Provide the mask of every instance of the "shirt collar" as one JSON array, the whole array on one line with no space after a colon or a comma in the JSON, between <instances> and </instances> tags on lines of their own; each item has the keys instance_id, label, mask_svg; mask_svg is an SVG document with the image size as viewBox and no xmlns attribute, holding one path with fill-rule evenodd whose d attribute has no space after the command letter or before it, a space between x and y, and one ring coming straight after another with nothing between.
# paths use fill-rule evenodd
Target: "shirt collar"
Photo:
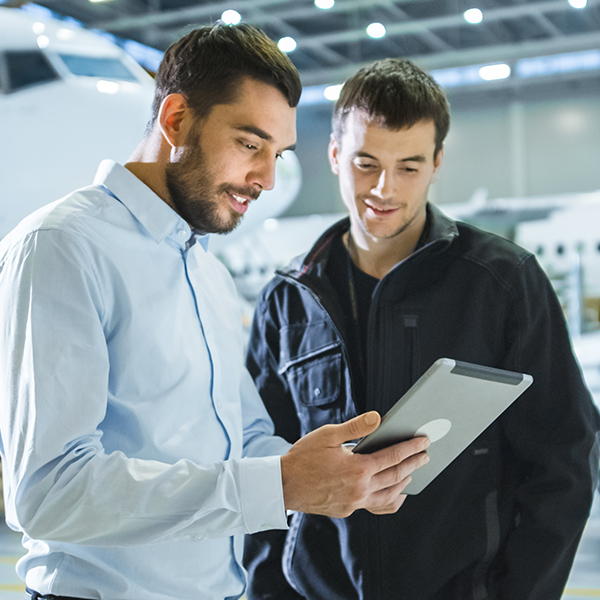
<instances>
[{"instance_id":1,"label":"shirt collar","mask_svg":"<svg viewBox=\"0 0 600 600\"><path fill-rule=\"evenodd\" d=\"M203 236L192 230L186 221L179 216L171 207L131 172L121 165L111 160L105 160L100 164L93 184L103 186L126 207L154 239L157 243L161 243L171 233L183 247L192 238L198 241L205 250L208 243L208 235Z\"/></svg>"}]
</instances>

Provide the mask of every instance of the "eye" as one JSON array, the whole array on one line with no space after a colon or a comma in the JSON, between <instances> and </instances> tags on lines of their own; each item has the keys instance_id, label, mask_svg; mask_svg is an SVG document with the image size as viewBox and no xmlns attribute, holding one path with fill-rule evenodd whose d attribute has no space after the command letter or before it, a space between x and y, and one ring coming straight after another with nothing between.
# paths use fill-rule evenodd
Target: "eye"
<instances>
[{"instance_id":1,"label":"eye","mask_svg":"<svg viewBox=\"0 0 600 600\"><path fill-rule=\"evenodd\" d=\"M355 165L360 169L364 170L368 170L376 168L375 164L371 162L362 161L358 160L359 161L355 161Z\"/></svg>"},{"instance_id":2,"label":"eye","mask_svg":"<svg viewBox=\"0 0 600 600\"><path fill-rule=\"evenodd\" d=\"M258 149L257 145L247 141L248 140L239 139L238 142L240 146L247 150L254 151Z\"/></svg>"}]
</instances>

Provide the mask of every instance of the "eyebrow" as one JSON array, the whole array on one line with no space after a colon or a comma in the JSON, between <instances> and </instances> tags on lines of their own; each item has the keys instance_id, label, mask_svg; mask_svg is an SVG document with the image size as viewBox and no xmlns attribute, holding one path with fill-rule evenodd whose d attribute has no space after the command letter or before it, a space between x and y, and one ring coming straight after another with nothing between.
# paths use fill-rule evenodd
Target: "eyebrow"
<instances>
[{"instance_id":1,"label":"eyebrow","mask_svg":"<svg viewBox=\"0 0 600 600\"><path fill-rule=\"evenodd\" d=\"M252 134L270 143L274 143L274 140L272 136L261 128L251 125L239 125L234 128L240 131ZM295 143L283 149L282 151L295 150L296 145Z\"/></svg>"},{"instance_id":2,"label":"eyebrow","mask_svg":"<svg viewBox=\"0 0 600 600\"><path fill-rule=\"evenodd\" d=\"M416 155L402 159L398 162L414 162L425 163L427 160L424 155L420 154L421 155ZM360 151L356 153L356 157L367 158L375 160L379 160L376 157L365 152Z\"/></svg>"}]
</instances>

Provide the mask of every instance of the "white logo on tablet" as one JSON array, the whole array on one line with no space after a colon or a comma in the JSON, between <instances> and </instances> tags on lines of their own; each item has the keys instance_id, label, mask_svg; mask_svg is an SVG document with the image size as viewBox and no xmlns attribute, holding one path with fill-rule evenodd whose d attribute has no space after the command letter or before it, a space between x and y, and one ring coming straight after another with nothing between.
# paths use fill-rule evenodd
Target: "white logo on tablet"
<instances>
[{"instance_id":1,"label":"white logo on tablet","mask_svg":"<svg viewBox=\"0 0 600 600\"><path fill-rule=\"evenodd\" d=\"M420 436L427 436L430 440L431 444L441 439L446 436L452 427L452 423L447 419L436 419L420 427L415 434L415 437Z\"/></svg>"}]
</instances>

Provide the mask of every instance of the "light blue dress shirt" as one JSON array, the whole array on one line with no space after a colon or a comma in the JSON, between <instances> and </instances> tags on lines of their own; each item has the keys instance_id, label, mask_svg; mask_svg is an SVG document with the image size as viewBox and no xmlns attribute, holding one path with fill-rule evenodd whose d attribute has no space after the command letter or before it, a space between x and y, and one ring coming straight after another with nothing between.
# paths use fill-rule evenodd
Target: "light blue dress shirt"
<instances>
[{"instance_id":1,"label":"light blue dress shirt","mask_svg":"<svg viewBox=\"0 0 600 600\"><path fill-rule=\"evenodd\" d=\"M241 314L233 282L221 263L206 248L206 238L196 239L187 223L127 169L110 161L104 161L93 185L35 212L0 242L0 426L7 523L21 533L27 553L16 568L29 587L41 593L107 600L220 600L239 597L245 590L245 575L240 563L240 534L273 528L286 528L279 457L290 445L273 435L272 424L244 364Z\"/></svg>"}]
</instances>

